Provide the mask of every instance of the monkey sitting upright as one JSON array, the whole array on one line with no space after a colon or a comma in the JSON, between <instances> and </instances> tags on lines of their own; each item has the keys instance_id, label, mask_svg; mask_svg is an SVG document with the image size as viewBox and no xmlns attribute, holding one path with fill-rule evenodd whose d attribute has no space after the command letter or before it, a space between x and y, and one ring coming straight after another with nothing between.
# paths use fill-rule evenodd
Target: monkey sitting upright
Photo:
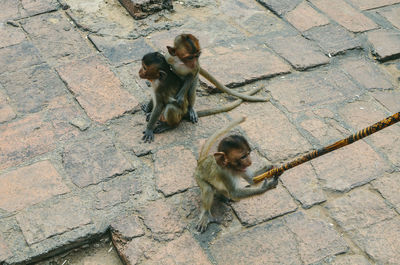
<instances>
[{"instance_id":1,"label":"monkey sitting upright","mask_svg":"<svg viewBox=\"0 0 400 265\"><path fill-rule=\"evenodd\" d=\"M142 139L146 142L152 142L154 139L154 133L159 133L177 126L187 112L188 108L188 100L184 97L181 104L177 104L175 98L176 95L183 84L182 80L171 70L163 55L157 52L145 54L142 60L142 66L139 72L140 78L149 80L153 89L152 92L152 99L145 105L142 108L146 113L147 126ZM158 121L159 125L155 125Z\"/></svg>"},{"instance_id":2,"label":"monkey sitting upright","mask_svg":"<svg viewBox=\"0 0 400 265\"><path fill-rule=\"evenodd\" d=\"M216 132L203 146L200 153L197 167L195 173L195 178L197 183L201 190L201 209L198 222L195 228L200 232L204 232L210 222L215 221L211 213L211 208L215 194L221 194L225 197L232 200L237 201L244 198L263 193L270 189L275 188L278 183L278 174L270 181L265 180L261 187L239 187L239 182L240 178L244 178L249 184L254 184L252 178L257 175L268 170L266 167L252 174L247 169L251 164L250 151L250 147L246 139L239 135L233 135L223 138L218 146L217 152L212 155L207 155L210 148L217 138L245 120L245 117L232 122L226 127Z\"/></svg>"}]
</instances>

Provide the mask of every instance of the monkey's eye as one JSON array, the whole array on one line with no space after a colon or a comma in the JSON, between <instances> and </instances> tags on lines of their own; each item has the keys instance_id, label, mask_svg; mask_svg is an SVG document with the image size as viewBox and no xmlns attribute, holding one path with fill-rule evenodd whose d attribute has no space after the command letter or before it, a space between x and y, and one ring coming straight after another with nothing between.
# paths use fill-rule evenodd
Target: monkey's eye
<instances>
[{"instance_id":1,"label":"monkey's eye","mask_svg":"<svg viewBox=\"0 0 400 265\"><path fill-rule=\"evenodd\" d=\"M251 153L247 153L245 154L239 159L243 160L247 158L250 154Z\"/></svg>"}]
</instances>

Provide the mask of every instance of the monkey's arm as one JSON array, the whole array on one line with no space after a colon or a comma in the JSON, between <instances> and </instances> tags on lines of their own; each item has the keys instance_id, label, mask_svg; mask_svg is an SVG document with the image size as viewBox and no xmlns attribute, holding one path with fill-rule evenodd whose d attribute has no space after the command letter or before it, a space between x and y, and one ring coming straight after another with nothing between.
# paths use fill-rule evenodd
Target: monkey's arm
<instances>
[{"instance_id":1,"label":"monkey's arm","mask_svg":"<svg viewBox=\"0 0 400 265\"><path fill-rule=\"evenodd\" d=\"M231 198L234 200L238 200L256 195L262 194L268 190L276 187L278 183L278 178L274 178L269 181L264 181L263 185L260 187L254 187L234 188L230 193Z\"/></svg>"},{"instance_id":2,"label":"monkey's arm","mask_svg":"<svg viewBox=\"0 0 400 265\"><path fill-rule=\"evenodd\" d=\"M186 97L189 90L195 80L195 76L191 74L189 74L184 77L184 83L178 92L175 97L177 102L180 105L178 106L182 106L185 97Z\"/></svg>"},{"instance_id":3,"label":"monkey's arm","mask_svg":"<svg viewBox=\"0 0 400 265\"><path fill-rule=\"evenodd\" d=\"M151 143L154 139L154 132L155 125L161 114L163 109L163 107L159 102L155 107L151 114L150 119L148 123L145 132L144 130L144 135L142 139L144 142L148 142Z\"/></svg>"}]
</instances>

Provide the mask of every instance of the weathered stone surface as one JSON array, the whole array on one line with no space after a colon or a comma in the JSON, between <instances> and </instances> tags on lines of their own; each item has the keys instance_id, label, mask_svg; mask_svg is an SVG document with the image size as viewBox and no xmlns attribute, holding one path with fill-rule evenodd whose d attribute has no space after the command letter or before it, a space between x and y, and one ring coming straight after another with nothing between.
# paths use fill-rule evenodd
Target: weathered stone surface
<instances>
[{"instance_id":1,"label":"weathered stone surface","mask_svg":"<svg viewBox=\"0 0 400 265\"><path fill-rule=\"evenodd\" d=\"M96 184L110 179L127 171L130 171L134 169L132 165L114 145L111 139L104 133L99 133L88 138L78 140L77 142L71 143L65 146L63 156L63 164L67 173L71 178L73 183L79 187L85 187L89 185Z\"/></svg>"},{"instance_id":2,"label":"weathered stone surface","mask_svg":"<svg viewBox=\"0 0 400 265\"><path fill-rule=\"evenodd\" d=\"M351 75L353 79L354 79L368 89L389 89L393 88L393 86L386 76L380 71L376 65L371 62L364 59L351 59L342 61L342 64L345 71Z\"/></svg>"},{"instance_id":3,"label":"weathered stone surface","mask_svg":"<svg viewBox=\"0 0 400 265\"><path fill-rule=\"evenodd\" d=\"M295 155L305 152L311 148L310 144L306 141L289 121L286 116L271 104L267 103L243 103L243 104L231 112L230 115L235 118L242 116L247 113L252 113L253 115L249 116L245 122L239 126L244 129L248 137L270 161L276 162ZM277 139L282 139L278 141Z\"/></svg>"},{"instance_id":4,"label":"weathered stone surface","mask_svg":"<svg viewBox=\"0 0 400 265\"><path fill-rule=\"evenodd\" d=\"M373 185L385 199L389 204L394 206L396 210L400 213L400 195L398 191L400 190L400 173L396 172L388 175L383 176L372 182Z\"/></svg>"},{"instance_id":5,"label":"weathered stone surface","mask_svg":"<svg viewBox=\"0 0 400 265\"><path fill-rule=\"evenodd\" d=\"M379 10L378 13L382 15L384 17L389 21L396 27L399 29L400 29L400 7L398 6L394 6L390 8L392 9L383 10ZM400 0L393 0L399 2L400 2Z\"/></svg>"},{"instance_id":6,"label":"weathered stone surface","mask_svg":"<svg viewBox=\"0 0 400 265\"><path fill-rule=\"evenodd\" d=\"M400 99L400 91L392 91L388 90L390 91L375 91L371 93L374 98L376 99L391 112L394 113L398 112Z\"/></svg>"},{"instance_id":7,"label":"weathered stone surface","mask_svg":"<svg viewBox=\"0 0 400 265\"><path fill-rule=\"evenodd\" d=\"M9 258L13 255L10 250L7 246L6 242L0 237L0 262L2 262Z\"/></svg>"},{"instance_id":8,"label":"weathered stone surface","mask_svg":"<svg viewBox=\"0 0 400 265\"><path fill-rule=\"evenodd\" d=\"M23 42L14 46L6 47L0 50L0 74L6 72L11 72L38 64L42 62L39 57L39 53L35 47L31 43L27 42Z\"/></svg>"},{"instance_id":9,"label":"weathered stone surface","mask_svg":"<svg viewBox=\"0 0 400 265\"><path fill-rule=\"evenodd\" d=\"M372 31L367 33L368 41L372 44L373 48L373 54L377 56L378 60L384 61L387 60L397 58L400 56L400 32L392 30L387 30L381 29L383 30Z\"/></svg>"},{"instance_id":10,"label":"weathered stone surface","mask_svg":"<svg viewBox=\"0 0 400 265\"><path fill-rule=\"evenodd\" d=\"M345 231L364 228L380 222L384 220L393 218L397 214L386 205L382 197L377 194L366 189L356 189L341 197L329 201L325 206L328 210L331 216Z\"/></svg>"},{"instance_id":11,"label":"weathered stone surface","mask_svg":"<svg viewBox=\"0 0 400 265\"><path fill-rule=\"evenodd\" d=\"M40 65L36 66L6 75L2 76L0 81L19 112L24 113L30 113L39 111L57 97L65 94L65 86L54 70L44 63Z\"/></svg>"},{"instance_id":12,"label":"weathered stone surface","mask_svg":"<svg viewBox=\"0 0 400 265\"><path fill-rule=\"evenodd\" d=\"M197 163L196 159L191 151L186 149L182 146L177 146L167 149L158 151L155 155L155 165L156 185L158 190L159 190L166 196L172 195L172 194L183 191L195 185L195 181L193 176Z\"/></svg>"},{"instance_id":13,"label":"weathered stone surface","mask_svg":"<svg viewBox=\"0 0 400 265\"><path fill-rule=\"evenodd\" d=\"M156 200L158 201L151 202L143 209L141 211L145 225L151 231L154 238L158 240L170 240L176 237L177 235L182 233L185 227L185 223L181 219L177 211L167 202L163 200Z\"/></svg>"},{"instance_id":14,"label":"weathered stone surface","mask_svg":"<svg viewBox=\"0 0 400 265\"><path fill-rule=\"evenodd\" d=\"M132 239L126 246L117 246L117 249L122 259L126 264L133 265L140 264L141 261L145 259L145 257L149 257L154 254L154 251L158 248L158 243L155 241L146 237L140 237Z\"/></svg>"},{"instance_id":15,"label":"weathered stone surface","mask_svg":"<svg viewBox=\"0 0 400 265\"><path fill-rule=\"evenodd\" d=\"M16 114L12 108L8 103L6 95L0 91L0 123L2 123L11 120L16 117ZM1 89L1 85L0 87Z\"/></svg>"},{"instance_id":16,"label":"weathered stone surface","mask_svg":"<svg viewBox=\"0 0 400 265\"><path fill-rule=\"evenodd\" d=\"M256 50L240 50L231 52L228 54L222 54L217 56L209 57L201 59L201 65L211 74L216 77L222 83L226 85L233 85L242 84L249 81L261 79L267 77L290 72L290 66L284 62L278 57L274 55L269 51L265 49L258 49ZM226 64L220 64L221 61L230 62Z\"/></svg>"},{"instance_id":17,"label":"weathered stone surface","mask_svg":"<svg viewBox=\"0 0 400 265\"><path fill-rule=\"evenodd\" d=\"M399 247L400 245L400 220L398 217L391 220L384 221L366 228L358 230L356 233L353 233L353 238L358 246L364 251L378 264L382 264L393 265L398 264L400 257Z\"/></svg>"},{"instance_id":18,"label":"weathered stone surface","mask_svg":"<svg viewBox=\"0 0 400 265\"><path fill-rule=\"evenodd\" d=\"M355 265L353 264L362 265L372 265L367 259L366 257L359 255L356 254L352 255L348 254L346 255L340 255L336 257L334 261L330 261L330 262L326 264L337 265Z\"/></svg>"},{"instance_id":19,"label":"weathered stone surface","mask_svg":"<svg viewBox=\"0 0 400 265\"><path fill-rule=\"evenodd\" d=\"M143 236L145 233L144 229L138 216L134 215L129 215L131 216L126 216L112 223L111 222L112 235L113 241L117 240L127 242L137 237Z\"/></svg>"},{"instance_id":20,"label":"weathered stone surface","mask_svg":"<svg viewBox=\"0 0 400 265\"><path fill-rule=\"evenodd\" d=\"M231 205L239 219L243 225L254 225L291 212L295 211L297 207L293 200L286 190L279 184L278 184L277 188L270 190L263 194L242 200Z\"/></svg>"},{"instance_id":21,"label":"weathered stone surface","mask_svg":"<svg viewBox=\"0 0 400 265\"><path fill-rule=\"evenodd\" d=\"M311 264L319 261L327 257L347 252L348 248L346 241L341 236L338 232L334 230L331 224L321 219L314 219L307 217L301 212L298 212L286 217L285 220L287 226L296 236L298 244L297 248L300 254L302 261L306 264Z\"/></svg>"},{"instance_id":22,"label":"weathered stone surface","mask_svg":"<svg viewBox=\"0 0 400 265\"><path fill-rule=\"evenodd\" d=\"M309 163L306 163L284 173L280 178L282 180L283 184L294 197L301 203L303 208L309 208L316 204L326 201L326 197L323 192L319 184L316 176L313 169Z\"/></svg>"},{"instance_id":23,"label":"weathered stone surface","mask_svg":"<svg viewBox=\"0 0 400 265\"><path fill-rule=\"evenodd\" d=\"M91 34L89 37L99 50L109 59L112 64L116 65L120 65L130 63L136 61L141 60L144 55L150 52L154 52L154 49L146 43L145 39L143 38L136 40L130 40L120 39L112 37L104 37Z\"/></svg>"},{"instance_id":24,"label":"weathered stone surface","mask_svg":"<svg viewBox=\"0 0 400 265\"><path fill-rule=\"evenodd\" d=\"M355 9L343 0L311 0L311 3L315 5L319 9L324 12L330 17L338 23L350 31L355 32L363 32L369 30L374 29L379 26L359 11Z\"/></svg>"},{"instance_id":25,"label":"weathered stone surface","mask_svg":"<svg viewBox=\"0 0 400 265\"><path fill-rule=\"evenodd\" d=\"M320 50L313 42L309 41L304 38L300 36L291 36L287 37L280 37L274 38L267 40L267 44L290 63L293 67L299 70L304 70L308 68L329 63L329 58L324 55Z\"/></svg>"},{"instance_id":26,"label":"weathered stone surface","mask_svg":"<svg viewBox=\"0 0 400 265\"><path fill-rule=\"evenodd\" d=\"M0 208L10 212L20 210L26 207L43 201L57 195L69 192L70 190L63 182L61 177L49 161L43 161L32 165L23 167L5 174L0 175Z\"/></svg>"},{"instance_id":27,"label":"weathered stone surface","mask_svg":"<svg viewBox=\"0 0 400 265\"><path fill-rule=\"evenodd\" d=\"M9 25L0 23L0 48L1 48L13 45L18 44L25 40L25 35L22 30L16 27Z\"/></svg>"},{"instance_id":28,"label":"weathered stone surface","mask_svg":"<svg viewBox=\"0 0 400 265\"><path fill-rule=\"evenodd\" d=\"M138 103L135 98L126 91L121 88L120 81L108 67L99 57L93 56L61 67L57 70L62 78L67 84L69 88L74 94L76 98L88 114L89 117L95 121L103 123L110 119L117 117L134 108Z\"/></svg>"},{"instance_id":29,"label":"weathered stone surface","mask_svg":"<svg viewBox=\"0 0 400 265\"><path fill-rule=\"evenodd\" d=\"M170 10L174 9L173 8L172 0L119 0L120 2L135 19L142 19L148 16L164 9Z\"/></svg>"},{"instance_id":30,"label":"weathered stone surface","mask_svg":"<svg viewBox=\"0 0 400 265\"><path fill-rule=\"evenodd\" d=\"M318 27L313 28L305 32L304 34L308 39L315 40L319 45L327 54L334 55L345 52L347 50L361 48L361 43L354 35L350 33L341 26L329 24L324 26Z\"/></svg>"},{"instance_id":31,"label":"weathered stone surface","mask_svg":"<svg viewBox=\"0 0 400 265\"><path fill-rule=\"evenodd\" d=\"M90 48L88 44L70 22L60 13L47 13L42 15L32 17L23 21L22 25L32 40L33 44L41 51L41 55L52 65L56 65L85 57L93 53L93 49Z\"/></svg>"},{"instance_id":32,"label":"weathered stone surface","mask_svg":"<svg viewBox=\"0 0 400 265\"><path fill-rule=\"evenodd\" d=\"M30 245L37 243L55 235L59 235L82 226L84 226L91 223L92 221L82 201L75 197L71 198L65 199L45 207L35 207L29 208L23 211L16 216L19 225L28 244Z\"/></svg>"},{"instance_id":33,"label":"weathered stone surface","mask_svg":"<svg viewBox=\"0 0 400 265\"><path fill-rule=\"evenodd\" d=\"M23 8L30 16L38 14L56 10L59 6L59 3L55 0L21 0L21 3Z\"/></svg>"},{"instance_id":34,"label":"weathered stone surface","mask_svg":"<svg viewBox=\"0 0 400 265\"><path fill-rule=\"evenodd\" d=\"M280 79L275 79L269 82L268 88L272 93L273 98L277 100L291 112L297 112L302 110L309 109L314 106L321 106L330 103L337 103L343 101L348 98L352 98L356 95L362 94L357 86L340 70L334 68L326 71L315 71L307 73L297 74Z\"/></svg>"},{"instance_id":35,"label":"weathered stone surface","mask_svg":"<svg viewBox=\"0 0 400 265\"><path fill-rule=\"evenodd\" d=\"M310 29L316 27L328 24L329 22L328 18L314 9L306 2L302 2L294 9L286 14L286 19L295 27L300 31L305 31Z\"/></svg>"},{"instance_id":36,"label":"weathered stone surface","mask_svg":"<svg viewBox=\"0 0 400 265\"><path fill-rule=\"evenodd\" d=\"M279 15L281 15L294 9L298 4L302 2L301 0L297 0L293 1L289 0L257 0L257 2L258 2L269 9L273 12Z\"/></svg>"},{"instance_id":37,"label":"weathered stone surface","mask_svg":"<svg viewBox=\"0 0 400 265\"><path fill-rule=\"evenodd\" d=\"M338 191L346 191L369 182L384 173L388 169L388 165L383 160L369 145L362 141L359 141L312 160L311 162L316 171L318 177L325 188Z\"/></svg>"},{"instance_id":38,"label":"weathered stone surface","mask_svg":"<svg viewBox=\"0 0 400 265\"><path fill-rule=\"evenodd\" d=\"M400 3L400 0L351 0L351 2L357 6L362 10L367 10L376 8L390 5L398 3Z\"/></svg>"}]
</instances>

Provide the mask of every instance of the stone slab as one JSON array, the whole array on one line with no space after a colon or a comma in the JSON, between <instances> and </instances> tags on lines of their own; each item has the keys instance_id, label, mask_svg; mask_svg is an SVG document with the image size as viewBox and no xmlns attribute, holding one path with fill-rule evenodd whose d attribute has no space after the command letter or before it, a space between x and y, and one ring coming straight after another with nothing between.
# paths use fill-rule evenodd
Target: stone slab
<instances>
[{"instance_id":1,"label":"stone slab","mask_svg":"<svg viewBox=\"0 0 400 265\"><path fill-rule=\"evenodd\" d=\"M25 41L13 46L11 46L0 49L0 74L6 72L12 72L35 65L42 63L38 50L29 42Z\"/></svg>"},{"instance_id":2,"label":"stone slab","mask_svg":"<svg viewBox=\"0 0 400 265\"><path fill-rule=\"evenodd\" d=\"M383 10L379 10L378 13L387 19L391 24L399 29L400 29L400 6L394 6L389 9ZM393 0L395 1L400 3L400 0Z\"/></svg>"},{"instance_id":3,"label":"stone slab","mask_svg":"<svg viewBox=\"0 0 400 265\"><path fill-rule=\"evenodd\" d=\"M322 26L318 27L315 27L303 33L308 39L316 41L321 48L329 55L336 55L352 49L361 49L361 43L358 38L339 25L334 25L331 24Z\"/></svg>"},{"instance_id":4,"label":"stone slab","mask_svg":"<svg viewBox=\"0 0 400 265\"><path fill-rule=\"evenodd\" d=\"M289 0L281 0L283 1L277 0L257 0L257 2L258 2L273 12L279 15L281 15L294 9L298 4L302 2L302 0L297 0L293 1Z\"/></svg>"},{"instance_id":5,"label":"stone slab","mask_svg":"<svg viewBox=\"0 0 400 265\"><path fill-rule=\"evenodd\" d=\"M284 173L280 178L283 184L288 190L295 199L300 202L303 208L310 208L316 204L326 201L326 197L322 190L315 173L313 169L309 163L306 163Z\"/></svg>"},{"instance_id":6,"label":"stone slab","mask_svg":"<svg viewBox=\"0 0 400 265\"><path fill-rule=\"evenodd\" d=\"M18 223L27 242L30 245L37 243L54 236L62 234L80 227L92 223L91 217L83 203L79 198L75 197L71 198L65 199L46 207L37 207L29 208L21 212L16 216Z\"/></svg>"},{"instance_id":7,"label":"stone slab","mask_svg":"<svg viewBox=\"0 0 400 265\"><path fill-rule=\"evenodd\" d=\"M398 3L400 3L400 0L351 0L351 2L362 10L366 10L373 9L385 6L392 5Z\"/></svg>"},{"instance_id":8,"label":"stone slab","mask_svg":"<svg viewBox=\"0 0 400 265\"><path fill-rule=\"evenodd\" d=\"M300 31L306 31L312 28L325 25L329 23L329 19L324 15L320 13L313 8L305 1L296 6L296 8L286 14L286 19L296 28Z\"/></svg>"},{"instance_id":9,"label":"stone slab","mask_svg":"<svg viewBox=\"0 0 400 265\"><path fill-rule=\"evenodd\" d=\"M21 3L24 10L31 16L35 15L52 11L54 11L60 6L57 0L21 0Z\"/></svg>"},{"instance_id":10,"label":"stone slab","mask_svg":"<svg viewBox=\"0 0 400 265\"><path fill-rule=\"evenodd\" d=\"M64 183L62 179L50 161L42 161L29 166L22 167L8 173L2 174L0 176L0 208L9 212L20 210L28 206L33 205L46 200L56 195L68 193L70 190Z\"/></svg>"},{"instance_id":11,"label":"stone slab","mask_svg":"<svg viewBox=\"0 0 400 265\"><path fill-rule=\"evenodd\" d=\"M111 179L128 171L132 171L134 168L132 164L124 156L121 151L117 150L110 137L104 133L100 132L89 137L83 138L75 142L67 144L64 149L63 156L63 164L66 171L74 184L81 188Z\"/></svg>"},{"instance_id":12,"label":"stone slab","mask_svg":"<svg viewBox=\"0 0 400 265\"><path fill-rule=\"evenodd\" d=\"M142 223L140 219L137 215L131 215L129 216L125 216L111 223L112 236L113 242L117 241L122 243L126 243L130 241L134 238L143 236L145 233Z\"/></svg>"},{"instance_id":13,"label":"stone slab","mask_svg":"<svg viewBox=\"0 0 400 265\"><path fill-rule=\"evenodd\" d=\"M94 56L71 63L57 69L58 72L85 111L92 120L103 123L110 119L120 116L126 112L133 109L138 103L135 98L126 91L122 89L120 81L104 62L98 56Z\"/></svg>"},{"instance_id":14,"label":"stone slab","mask_svg":"<svg viewBox=\"0 0 400 265\"><path fill-rule=\"evenodd\" d=\"M347 29L352 32L362 32L374 29L378 27L376 23L364 15L359 11L348 4L343 0L311 0L312 4L325 13L331 18L341 25Z\"/></svg>"},{"instance_id":15,"label":"stone slab","mask_svg":"<svg viewBox=\"0 0 400 265\"><path fill-rule=\"evenodd\" d=\"M385 199L389 205L393 205L399 214L400 212L400 196L398 192L400 188L400 173L396 172L389 174L381 177L372 182L373 185Z\"/></svg>"},{"instance_id":16,"label":"stone slab","mask_svg":"<svg viewBox=\"0 0 400 265\"><path fill-rule=\"evenodd\" d=\"M365 256L360 255L356 254L347 254L345 255L340 255L336 257L333 261L328 261L330 262L326 264L337 265L355 265L353 264L362 265L372 265Z\"/></svg>"},{"instance_id":17,"label":"stone slab","mask_svg":"<svg viewBox=\"0 0 400 265\"><path fill-rule=\"evenodd\" d=\"M9 258L13 255L9 248L8 248L6 243L0 236L0 262L2 262Z\"/></svg>"},{"instance_id":18,"label":"stone slab","mask_svg":"<svg viewBox=\"0 0 400 265\"><path fill-rule=\"evenodd\" d=\"M374 91L370 94L376 99L386 108L392 113L394 114L394 113L398 112L399 108L400 96L400 91L392 91L388 90L390 91Z\"/></svg>"},{"instance_id":19,"label":"stone slab","mask_svg":"<svg viewBox=\"0 0 400 265\"><path fill-rule=\"evenodd\" d=\"M368 40L371 44L373 48L373 53L379 61L384 61L397 58L400 56L400 32L393 30L389 30L381 29L383 30L372 31L367 33Z\"/></svg>"},{"instance_id":20,"label":"stone slab","mask_svg":"<svg viewBox=\"0 0 400 265\"><path fill-rule=\"evenodd\" d=\"M20 28L5 24L0 23L0 48L1 48L13 45L18 44L25 40L26 38L24 33Z\"/></svg>"},{"instance_id":21,"label":"stone slab","mask_svg":"<svg viewBox=\"0 0 400 265\"><path fill-rule=\"evenodd\" d=\"M0 90L0 123L6 122L16 117L16 114L13 109L8 103L8 101L6 95L2 92Z\"/></svg>"},{"instance_id":22,"label":"stone slab","mask_svg":"<svg viewBox=\"0 0 400 265\"><path fill-rule=\"evenodd\" d=\"M119 0L120 2L135 19L142 19L150 15L160 11L164 9L170 10L174 9L173 8L172 0Z\"/></svg>"},{"instance_id":23,"label":"stone slab","mask_svg":"<svg viewBox=\"0 0 400 265\"><path fill-rule=\"evenodd\" d=\"M299 70L303 70L317 66L322 65L329 63L329 58L325 56L317 46L312 42L298 35L299 36L279 37L270 39L266 41L268 46L272 48L276 52L289 62L295 69Z\"/></svg>"}]
</instances>

